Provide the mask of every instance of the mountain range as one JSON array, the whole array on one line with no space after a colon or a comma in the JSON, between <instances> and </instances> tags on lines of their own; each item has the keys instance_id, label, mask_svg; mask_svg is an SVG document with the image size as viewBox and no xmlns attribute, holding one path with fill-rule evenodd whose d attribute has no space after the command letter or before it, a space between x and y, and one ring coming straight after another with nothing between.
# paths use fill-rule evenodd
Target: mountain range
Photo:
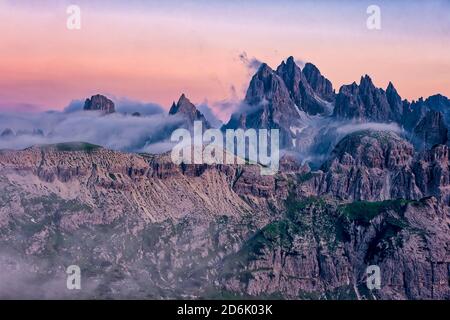
<instances>
[{"instance_id":1,"label":"mountain range","mask_svg":"<svg viewBox=\"0 0 450 320\"><path fill-rule=\"evenodd\" d=\"M278 174L261 177L258 165L174 165L168 153L154 154L113 150L87 142L69 141L55 144L31 146L23 150L0 150L0 262L4 274L0 286L0 297L120 298L228 298L325 299L450 299L450 159L449 146L450 100L439 94L412 102L402 99L391 82L386 89L377 88L369 76L335 90L331 82L311 62L300 68L291 56L274 70L263 63L252 78L242 105L221 129L279 129L283 153ZM213 126L184 94L171 106L168 117L183 119L179 125L191 129L194 121L202 121L206 128ZM97 111L107 118L116 112L113 101L98 95L86 100L83 112ZM82 269L83 291L65 291L65 267L76 264ZM370 265L380 266L381 289L368 290L366 268ZM17 133L11 128L3 128L0 139L9 139ZM159 136L162 141L168 138L168 132Z\"/></svg>"}]
</instances>

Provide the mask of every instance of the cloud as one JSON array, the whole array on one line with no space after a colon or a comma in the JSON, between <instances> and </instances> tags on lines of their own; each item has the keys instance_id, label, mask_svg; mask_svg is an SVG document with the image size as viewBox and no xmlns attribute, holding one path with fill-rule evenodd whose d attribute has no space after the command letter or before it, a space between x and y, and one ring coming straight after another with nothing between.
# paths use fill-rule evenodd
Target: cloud
<instances>
[{"instance_id":1,"label":"cloud","mask_svg":"<svg viewBox=\"0 0 450 320\"><path fill-rule=\"evenodd\" d=\"M247 54L245 51L241 53L240 52L239 57L240 61L244 64L251 73L253 73L257 71L262 62L255 58L255 57L250 58L249 59Z\"/></svg>"},{"instance_id":2,"label":"cloud","mask_svg":"<svg viewBox=\"0 0 450 320\"><path fill-rule=\"evenodd\" d=\"M69 104L64 110L65 112L70 113L75 112L82 111L84 106L84 101L80 100L72 100Z\"/></svg>"},{"instance_id":3,"label":"cloud","mask_svg":"<svg viewBox=\"0 0 450 320\"><path fill-rule=\"evenodd\" d=\"M33 104L25 103L1 103L0 101L0 110L8 112L38 112L43 110L44 109L42 106Z\"/></svg>"},{"instance_id":4,"label":"cloud","mask_svg":"<svg viewBox=\"0 0 450 320\"><path fill-rule=\"evenodd\" d=\"M0 138L0 149L23 149L32 145L49 144L77 141L92 143L116 150L129 151L140 151L144 146L163 141L169 138L172 131L182 125L182 119L164 114L156 114L147 116L137 117L117 113L105 116L93 111L75 111L70 113L64 112L49 112L34 114L26 114L8 113L0 114L0 133L9 128L13 130L14 135Z\"/></svg>"},{"instance_id":5,"label":"cloud","mask_svg":"<svg viewBox=\"0 0 450 320\"><path fill-rule=\"evenodd\" d=\"M131 114L138 111L142 115L152 115L164 113L165 111L159 104L148 102L143 102L127 99L129 98L119 98L116 103L116 112Z\"/></svg>"},{"instance_id":6,"label":"cloud","mask_svg":"<svg viewBox=\"0 0 450 320\"><path fill-rule=\"evenodd\" d=\"M393 123L389 124L385 123L372 123L368 122L370 123L350 124L345 124L337 128L337 133L341 134L342 135L346 135L354 132L366 130L385 131L390 131L394 132L399 133L402 131L400 127L397 124Z\"/></svg>"},{"instance_id":7,"label":"cloud","mask_svg":"<svg viewBox=\"0 0 450 320\"><path fill-rule=\"evenodd\" d=\"M197 106L197 108L205 117L210 124L215 128L219 128L222 126L223 122L217 118L217 117L210 106L205 102Z\"/></svg>"}]
</instances>

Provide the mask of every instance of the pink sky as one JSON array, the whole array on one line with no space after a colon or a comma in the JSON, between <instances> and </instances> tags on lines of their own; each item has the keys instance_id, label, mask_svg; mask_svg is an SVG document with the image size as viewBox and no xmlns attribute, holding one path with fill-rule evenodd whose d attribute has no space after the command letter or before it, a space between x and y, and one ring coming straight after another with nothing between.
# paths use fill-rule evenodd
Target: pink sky
<instances>
[{"instance_id":1,"label":"pink sky","mask_svg":"<svg viewBox=\"0 0 450 320\"><path fill-rule=\"evenodd\" d=\"M350 2L343 6L328 7L309 3L299 6L283 1L276 7L264 1L255 1L241 7L233 0L230 5L217 4L208 6L192 4L145 7L125 7L121 5L102 8L97 0L96 7L82 3L82 29L78 31L66 30L65 1L44 1L45 6L41 7L14 4L7 2L0 4L1 55L0 64L0 107L15 110L24 105L35 105L43 109L62 109L73 99L82 99L96 93L158 103L167 108L183 91L195 103L207 102L212 105L218 101L230 99L234 86L239 98L243 96L251 75L238 56L243 52L267 63L274 68L289 55L314 63L332 82L336 90L343 84L359 81L361 74L370 74L376 85L385 88L391 80L404 98L413 99L438 93L450 96L450 59L449 14L440 10L441 2L437 1L434 7L425 9L416 6L403 11L397 7L382 8L382 31L371 31L366 28L366 6ZM415 19L422 14L422 22ZM395 15L399 10L403 15Z\"/></svg>"}]
</instances>

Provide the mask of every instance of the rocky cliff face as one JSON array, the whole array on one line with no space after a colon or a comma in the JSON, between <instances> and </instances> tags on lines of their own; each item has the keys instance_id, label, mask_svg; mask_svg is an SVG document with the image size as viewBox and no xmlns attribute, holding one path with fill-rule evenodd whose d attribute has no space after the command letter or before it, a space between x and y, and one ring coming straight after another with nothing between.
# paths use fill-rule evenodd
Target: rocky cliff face
<instances>
[{"instance_id":1,"label":"rocky cliff face","mask_svg":"<svg viewBox=\"0 0 450 320\"><path fill-rule=\"evenodd\" d=\"M419 143L425 148L429 148L437 144L446 144L448 141L448 131L447 127L445 123L443 113L431 110L427 112L414 129L415 136L419 139Z\"/></svg>"},{"instance_id":2,"label":"rocky cliff face","mask_svg":"<svg viewBox=\"0 0 450 320\"><path fill-rule=\"evenodd\" d=\"M97 95L92 96L90 99L86 99L83 110L88 111L100 111L105 114L115 113L115 106L113 102L105 96L97 94Z\"/></svg>"},{"instance_id":3,"label":"rocky cliff face","mask_svg":"<svg viewBox=\"0 0 450 320\"><path fill-rule=\"evenodd\" d=\"M336 98L336 105L334 111L335 117L342 119L352 119L360 121L371 121L388 122L401 120L402 114L402 104L399 102L400 98L392 84L390 83L386 91L375 87L370 77L367 75L361 78L359 85L355 83L341 87Z\"/></svg>"},{"instance_id":4,"label":"rocky cliff face","mask_svg":"<svg viewBox=\"0 0 450 320\"><path fill-rule=\"evenodd\" d=\"M335 93L333 89L331 81L324 77L319 70L314 64L310 63L306 63L302 71L306 79L313 90L320 98L324 100L329 102L333 102L335 98Z\"/></svg>"},{"instance_id":5,"label":"rocky cliff face","mask_svg":"<svg viewBox=\"0 0 450 320\"><path fill-rule=\"evenodd\" d=\"M276 71L276 72L283 80L289 91L291 98L298 108L311 115L324 114L329 111L329 103L334 100L334 93L332 90L331 82L321 75L320 71L313 65L309 63L305 65L304 70L301 70L296 64L293 57L289 57L285 62L283 61Z\"/></svg>"},{"instance_id":6,"label":"rocky cliff face","mask_svg":"<svg viewBox=\"0 0 450 320\"><path fill-rule=\"evenodd\" d=\"M379 201L400 198L410 200L416 200L428 196L434 196L442 201L445 205L450 205L448 199L449 185L448 147L444 145L438 145L429 151L415 155L414 148L410 143L391 132L382 132L368 131L355 133L346 137L337 144L330 158L322 167L324 173L320 182L319 193L330 194L334 197L356 201ZM429 179L438 185L434 187L429 185Z\"/></svg>"},{"instance_id":7,"label":"rocky cliff face","mask_svg":"<svg viewBox=\"0 0 450 320\"><path fill-rule=\"evenodd\" d=\"M366 132L341 141L322 171L310 172L307 167L296 165L292 158L284 158L281 172L274 176L260 176L258 167L253 165L174 165L168 155L141 155L121 153L82 143L74 143L30 148L23 151L1 151L0 160L0 234L2 271L16 284L37 289L14 292L0 289L1 297L39 297L44 292L62 297L116 298L120 297L161 298L209 298L230 297L350 299L366 298L401 299L431 298L450 299L449 275L450 257L449 210L444 195L448 195L449 169L448 147L441 146L421 155L419 162L414 162L412 146L394 134ZM418 194L410 193L409 199L397 200L397 194L387 185L381 185L382 192L376 190L384 175L408 171L410 167L421 182ZM65 291L65 266L79 264L83 277L83 290L73 293ZM365 268L373 263L381 267L383 285L380 290L369 291L365 285ZM328 187L334 179L327 174L346 176L349 181L358 170L365 178L339 185L339 190ZM384 200L376 202L347 202L352 199ZM24 278L18 270L28 270ZM347 187L355 192L343 192ZM423 196L436 196L418 200ZM405 179L405 191L409 188Z\"/></svg>"}]
</instances>

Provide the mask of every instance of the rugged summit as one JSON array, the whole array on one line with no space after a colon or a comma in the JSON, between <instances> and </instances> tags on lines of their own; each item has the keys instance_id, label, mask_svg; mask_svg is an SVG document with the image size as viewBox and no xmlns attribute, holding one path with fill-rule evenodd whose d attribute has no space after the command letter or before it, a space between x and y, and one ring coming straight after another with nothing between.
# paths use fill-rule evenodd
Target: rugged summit
<instances>
[{"instance_id":1,"label":"rugged summit","mask_svg":"<svg viewBox=\"0 0 450 320\"><path fill-rule=\"evenodd\" d=\"M283 80L289 90L292 99L299 109L304 111L308 114L314 115L326 113L328 109L326 101L331 102L334 98L331 83L321 75L319 70L313 64L307 64L303 71L297 66L292 56L291 56L277 68L277 73Z\"/></svg>"},{"instance_id":2,"label":"rugged summit","mask_svg":"<svg viewBox=\"0 0 450 320\"><path fill-rule=\"evenodd\" d=\"M203 128L211 128L211 126L204 116L186 96L182 94L179 99L177 103L173 102L172 106L169 111L169 115L179 115L184 118L187 122L189 127L193 127L194 121L202 121L203 125Z\"/></svg>"},{"instance_id":3,"label":"rugged summit","mask_svg":"<svg viewBox=\"0 0 450 320\"><path fill-rule=\"evenodd\" d=\"M98 94L93 96L89 99L86 99L83 110L88 111L100 111L104 114L110 114L115 112L115 106L113 102L109 99L102 95Z\"/></svg>"},{"instance_id":4,"label":"rugged summit","mask_svg":"<svg viewBox=\"0 0 450 320\"><path fill-rule=\"evenodd\" d=\"M331 102L335 100L335 93L331 81L324 77L319 70L314 64L310 63L306 63L302 71L306 79L311 87L318 96L322 99L326 101Z\"/></svg>"},{"instance_id":5,"label":"rugged summit","mask_svg":"<svg viewBox=\"0 0 450 320\"><path fill-rule=\"evenodd\" d=\"M296 64L293 57L289 57L286 61L282 62L275 72L267 64L263 63L251 80L244 102L244 109L232 115L230 121L223 128L264 128L280 130L281 144L283 148L295 148L299 145L300 133L307 127L308 115L325 115L331 112L334 95L330 82L320 74L317 68L309 64L304 74ZM307 81L311 81L312 85Z\"/></svg>"}]
</instances>

